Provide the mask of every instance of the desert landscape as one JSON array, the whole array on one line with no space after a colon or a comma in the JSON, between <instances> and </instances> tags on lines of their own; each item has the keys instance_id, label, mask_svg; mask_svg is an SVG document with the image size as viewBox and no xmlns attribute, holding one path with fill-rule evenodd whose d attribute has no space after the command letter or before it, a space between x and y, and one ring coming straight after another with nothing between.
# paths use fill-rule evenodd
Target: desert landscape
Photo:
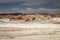
<instances>
[{"instance_id":1,"label":"desert landscape","mask_svg":"<svg viewBox=\"0 0 60 40\"><path fill-rule=\"evenodd\" d=\"M60 40L60 28L21 28L9 27L3 27L5 28L1 27L0 28L0 40Z\"/></svg>"},{"instance_id":2,"label":"desert landscape","mask_svg":"<svg viewBox=\"0 0 60 40\"><path fill-rule=\"evenodd\" d=\"M3 13L5 14L0 14L0 23L38 23L47 24L45 23L49 24L47 23L52 24L60 24L60 14L53 14L41 13L32 13L28 14L27 12L27 14L19 13Z\"/></svg>"},{"instance_id":3,"label":"desert landscape","mask_svg":"<svg viewBox=\"0 0 60 40\"><path fill-rule=\"evenodd\" d=\"M40 13L34 14L36 13L32 14L28 14L16 13L11 13L13 14L9 13L11 14L0 14L0 40L60 40L60 14L47 14L43 13L41 14L42 13L38 14Z\"/></svg>"},{"instance_id":4,"label":"desert landscape","mask_svg":"<svg viewBox=\"0 0 60 40\"><path fill-rule=\"evenodd\" d=\"M0 40L60 40L60 0L0 0Z\"/></svg>"}]
</instances>

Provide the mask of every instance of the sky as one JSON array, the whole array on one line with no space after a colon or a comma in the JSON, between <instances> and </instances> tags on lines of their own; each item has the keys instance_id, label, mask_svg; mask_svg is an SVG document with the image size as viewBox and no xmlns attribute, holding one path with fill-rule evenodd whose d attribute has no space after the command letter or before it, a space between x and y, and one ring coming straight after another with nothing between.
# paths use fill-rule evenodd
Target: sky
<instances>
[{"instance_id":1,"label":"sky","mask_svg":"<svg viewBox=\"0 0 60 40\"><path fill-rule=\"evenodd\" d=\"M60 13L60 0L0 0L0 13L14 13L16 12L21 13L50 13L51 14Z\"/></svg>"}]
</instances>

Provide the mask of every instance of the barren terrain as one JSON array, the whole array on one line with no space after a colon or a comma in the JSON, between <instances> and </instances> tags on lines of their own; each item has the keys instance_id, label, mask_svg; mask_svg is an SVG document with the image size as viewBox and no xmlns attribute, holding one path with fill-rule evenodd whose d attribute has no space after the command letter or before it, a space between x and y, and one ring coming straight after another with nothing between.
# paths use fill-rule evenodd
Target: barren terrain
<instances>
[{"instance_id":1,"label":"barren terrain","mask_svg":"<svg viewBox=\"0 0 60 40\"><path fill-rule=\"evenodd\" d=\"M60 14L0 14L0 40L60 40Z\"/></svg>"},{"instance_id":2,"label":"barren terrain","mask_svg":"<svg viewBox=\"0 0 60 40\"><path fill-rule=\"evenodd\" d=\"M17 28L13 27L15 28L11 27L13 28L9 27L7 28L5 27L0 27L0 40L60 40L60 28L36 28L38 29L34 28Z\"/></svg>"},{"instance_id":3,"label":"barren terrain","mask_svg":"<svg viewBox=\"0 0 60 40\"><path fill-rule=\"evenodd\" d=\"M17 13L14 13L10 14L0 14L0 23L38 23L47 24L45 23L49 24L47 23L52 24L60 24L60 14L47 14L41 13L43 14L39 13L41 14L36 13L38 14L25 14Z\"/></svg>"}]
</instances>

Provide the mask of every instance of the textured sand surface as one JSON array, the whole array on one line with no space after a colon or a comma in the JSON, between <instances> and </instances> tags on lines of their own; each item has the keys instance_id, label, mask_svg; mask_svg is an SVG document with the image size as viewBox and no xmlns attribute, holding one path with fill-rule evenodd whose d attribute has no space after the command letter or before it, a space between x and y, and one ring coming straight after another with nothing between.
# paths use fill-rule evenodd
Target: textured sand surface
<instances>
[{"instance_id":1,"label":"textured sand surface","mask_svg":"<svg viewBox=\"0 0 60 40\"><path fill-rule=\"evenodd\" d=\"M0 40L60 40L60 28L8 28L4 27L6 28L2 27L4 28L0 27Z\"/></svg>"}]
</instances>

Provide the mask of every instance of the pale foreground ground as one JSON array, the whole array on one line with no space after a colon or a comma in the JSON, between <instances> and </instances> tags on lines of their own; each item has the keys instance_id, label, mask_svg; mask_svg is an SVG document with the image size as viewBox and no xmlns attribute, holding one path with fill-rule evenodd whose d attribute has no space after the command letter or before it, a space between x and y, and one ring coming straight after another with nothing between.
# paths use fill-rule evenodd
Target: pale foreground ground
<instances>
[{"instance_id":1,"label":"pale foreground ground","mask_svg":"<svg viewBox=\"0 0 60 40\"><path fill-rule=\"evenodd\" d=\"M60 25L59 24L51 24L49 25L49 24L46 24L46 25L44 24L41 25L41 24L39 25L39 24L34 27L30 25L29 27L28 24L24 25L25 27L21 26L21 25L16 25L14 24L15 26L13 27L11 26L11 27L6 27L7 25L4 25L4 26L3 25L0 25L0 40L60 40ZM4 26L6 26L4 27ZM39 27L39 26L41 26ZM10 24L11 25L11 24ZM26 25L27 25L27 26ZM2 27L3 26L3 27ZM30 26L31 26L31 27ZM45 27L44 27L45 26Z\"/></svg>"}]
</instances>

